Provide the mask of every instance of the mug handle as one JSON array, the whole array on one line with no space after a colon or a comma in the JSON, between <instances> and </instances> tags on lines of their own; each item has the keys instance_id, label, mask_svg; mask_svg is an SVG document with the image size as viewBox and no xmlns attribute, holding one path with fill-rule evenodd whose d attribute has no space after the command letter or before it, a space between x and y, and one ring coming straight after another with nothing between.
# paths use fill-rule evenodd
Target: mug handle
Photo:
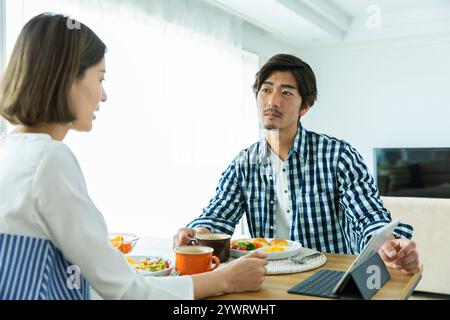
<instances>
[{"instance_id":1,"label":"mug handle","mask_svg":"<svg viewBox=\"0 0 450 320\"><path fill-rule=\"evenodd\" d=\"M196 239L193 239L189 240L187 245L190 246L194 246L198 245L198 240Z\"/></svg>"},{"instance_id":2,"label":"mug handle","mask_svg":"<svg viewBox=\"0 0 450 320\"><path fill-rule=\"evenodd\" d=\"M220 259L216 256L212 255L214 256L211 256L211 263L213 259L214 261L215 266L209 271L211 271L215 270L220 264Z\"/></svg>"}]
</instances>

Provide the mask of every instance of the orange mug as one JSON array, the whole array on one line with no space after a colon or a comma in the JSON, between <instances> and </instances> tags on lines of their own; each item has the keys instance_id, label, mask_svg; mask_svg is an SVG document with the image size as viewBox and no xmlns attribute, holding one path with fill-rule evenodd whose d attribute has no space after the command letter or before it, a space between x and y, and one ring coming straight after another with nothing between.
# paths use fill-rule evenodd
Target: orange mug
<instances>
[{"instance_id":1,"label":"orange mug","mask_svg":"<svg viewBox=\"0 0 450 320\"><path fill-rule=\"evenodd\" d=\"M218 257L212 255L213 251L213 248L205 246L180 246L173 249L176 255L175 260L175 266L176 270L180 272L181 275L188 275L206 272L214 270L220 265L220 261ZM214 261L214 267L212 267L212 261Z\"/></svg>"}]
</instances>

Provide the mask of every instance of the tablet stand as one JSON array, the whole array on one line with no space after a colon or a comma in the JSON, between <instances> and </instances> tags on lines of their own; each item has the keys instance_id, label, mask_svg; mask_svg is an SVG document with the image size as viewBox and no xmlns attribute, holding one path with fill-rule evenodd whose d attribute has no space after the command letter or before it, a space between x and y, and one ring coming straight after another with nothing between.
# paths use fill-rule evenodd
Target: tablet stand
<instances>
[{"instance_id":1,"label":"tablet stand","mask_svg":"<svg viewBox=\"0 0 450 320\"><path fill-rule=\"evenodd\" d=\"M390 275L383 261L377 252L375 253L353 270L340 288L337 293L342 299L363 299L367 300L372 298L379 289L390 279Z\"/></svg>"}]
</instances>

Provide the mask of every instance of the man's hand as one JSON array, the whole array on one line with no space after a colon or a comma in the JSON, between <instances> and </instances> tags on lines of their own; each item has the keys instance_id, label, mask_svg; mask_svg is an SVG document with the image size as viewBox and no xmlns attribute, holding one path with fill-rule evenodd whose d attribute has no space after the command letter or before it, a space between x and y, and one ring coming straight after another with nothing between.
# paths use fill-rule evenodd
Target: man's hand
<instances>
[{"instance_id":1,"label":"man's hand","mask_svg":"<svg viewBox=\"0 0 450 320\"><path fill-rule=\"evenodd\" d=\"M196 234L199 233L210 233L209 229L204 228L200 227L195 229L185 228L180 228L177 233L173 238L173 248L184 245L188 245L189 241L194 239Z\"/></svg>"},{"instance_id":2,"label":"man's hand","mask_svg":"<svg viewBox=\"0 0 450 320\"><path fill-rule=\"evenodd\" d=\"M411 240L401 238L403 239L395 239L387 240L382 246L379 251L379 253L382 259L388 267L396 269L408 274L421 273L423 270L422 262L420 261L415 242Z\"/></svg>"}]
</instances>

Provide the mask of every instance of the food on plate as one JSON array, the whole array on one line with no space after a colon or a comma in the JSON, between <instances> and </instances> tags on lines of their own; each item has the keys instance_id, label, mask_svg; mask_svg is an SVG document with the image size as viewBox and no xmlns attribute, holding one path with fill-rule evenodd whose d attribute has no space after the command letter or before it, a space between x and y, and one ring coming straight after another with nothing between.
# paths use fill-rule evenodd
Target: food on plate
<instances>
[{"instance_id":1,"label":"food on plate","mask_svg":"<svg viewBox=\"0 0 450 320\"><path fill-rule=\"evenodd\" d=\"M147 271L154 272L164 270L170 268L170 263L166 260L162 258L144 258L139 261L134 260L133 258L127 257L127 260L136 271Z\"/></svg>"},{"instance_id":2,"label":"food on plate","mask_svg":"<svg viewBox=\"0 0 450 320\"><path fill-rule=\"evenodd\" d=\"M298 242L285 239L275 238L265 238L259 237L257 238L253 238L239 239L231 240L230 251L230 256L237 258L245 255L252 251L260 251L268 253L267 260L275 260L286 259L296 255L300 252L302 245ZM253 248L252 243L254 246Z\"/></svg>"},{"instance_id":3,"label":"food on plate","mask_svg":"<svg viewBox=\"0 0 450 320\"><path fill-rule=\"evenodd\" d=\"M253 240L232 240L230 244L230 249L238 250L243 251L251 251L257 249L255 248L259 248L251 241Z\"/></svg>"},{"instance_id":4,"label":"food on plate","mask_svg":"<svg viewBox=\"0 0 450 320\"><path fill-rule=\"evenodd\" d=\"M270 246L270 243L264 238L256 238L251 241L255 244L256 243L263 245L261 246Z\"/></svg>"},{"instance_id":5,"label":"food on plate","mask_svg":"<svg viewBox=\"0 0 450 320\"><path fill-rule=\"evenodd\" d=\"M272 246L287 247L289 245L287 241L284 239L274 239L270 242L270 246Z\"/></svg>"},{"instance_id":6,"label":"food on plate","mask_svg":"<svg viewBox=\"0 0 450 320\"><path fill-rule=\"evenodd\" d=\"M278 246L274 245L276 246L269 246L266 250L265 248L264 252L284 252L286 247L284 246Z\"/></svg>"},{"instance_id":7,"label":"food on plate","mask_svg":"<svg viewBox=\"0 0 450 320\"><path fill-rule=\"evenodd\" d=\"M269 247L264 250L266 252L281 252L285 251L285 247L289 246L287 240L281 239L274 239L270 242L264 238L258 237L258 238L242 240L232 240L230 244L230 249L234 250L245 251L251 251L263 247Z\"/></svg>"}]
</instances>

